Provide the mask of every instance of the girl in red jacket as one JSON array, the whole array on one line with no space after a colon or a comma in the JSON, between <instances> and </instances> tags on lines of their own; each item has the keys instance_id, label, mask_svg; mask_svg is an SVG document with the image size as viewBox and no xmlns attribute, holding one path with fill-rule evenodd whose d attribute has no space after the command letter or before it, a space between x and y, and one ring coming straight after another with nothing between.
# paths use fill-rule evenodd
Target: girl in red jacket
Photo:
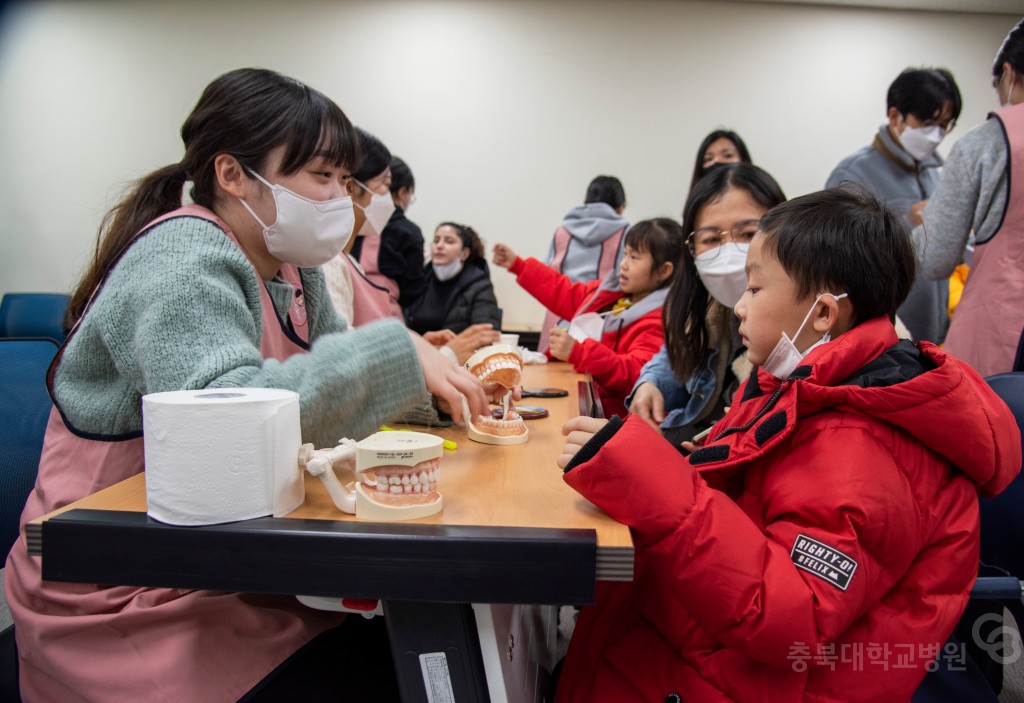
<instances>
[{"instance_id":1,"label":"girl in red jacket","mask_svg":"<svg viewBox=\"0 0 1024 703\"><path fill-rule=\"evenodd\" d=\"M899 341L892 320L915 280L914 250L902 220L871 195L829 189L781 204L763 216L746 258L747 288L735 309L750 361L758 367L738 392L727 415L713 427L705 445L684 458L638 415L606 422L580 417L562 427L569 440L559 462L571 487L631 529L636 552L633 582L599 584L595 606L582 609L558 686L556 703L659 701L773 703L785 701L908 701L960 618L977 572L979 553L978 496L999 494L1021 470L1021 436L1010 410L971 367L928 342Z\"/></svg>"},{"instance_id":2,"label":"girl in red jacket","mask_svg":"<svg viewBox=\"0 0 1024 703\"><path fill-rule=\"evenodd\" d=\"M664 341L661 310L684 244L681 226L667 217L638 222L627 232L622 263L602 281L572 283L569 278L533 258L521 259L505 244L495 244L493 262L517 275L517 282L555 315L574 321L568 331L557 327L550 329L549 356L572 364L575 370L592 375L607 416L625 414L624 398L631 390L643 366L661 347Z\"/></svg>"}]
</instances>

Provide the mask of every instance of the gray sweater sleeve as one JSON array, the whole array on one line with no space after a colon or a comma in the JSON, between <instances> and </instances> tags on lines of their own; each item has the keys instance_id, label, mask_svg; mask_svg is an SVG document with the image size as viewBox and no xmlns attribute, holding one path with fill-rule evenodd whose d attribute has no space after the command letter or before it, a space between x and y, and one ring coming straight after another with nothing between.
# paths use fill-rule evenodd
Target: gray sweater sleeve
<instances>
[{"instance_id":1,"label":"gray sweater sleeve","mask_svg":"<svg viewBox=\"0 0 1024 703\"><path fill-rule=\"evenodd\" d=\"M56 395L68 419L80 430L105 434L124 434L141 430L141 395L152 392L210 387L276 387L299 392L303 440L330 447L342 436L360 438L390 418L424 401L426 391L414 348L404 327L397 321L386 321L348 332L333 310L322 310L327 299L321 275L307 277L307 307L310 313L312 350L307 354L294 355L284 362L263 359L259 349L261 331L260 279L239 249L215 225L193 218L181 218L163 223L132 246L117 265L68 346L57 373Z\"/></svg>"},{"instance_id":2,"label":"gray sweater sleeve","mask_svg":"<svg viewBox=\"0 0 1024 703\"><path fill-rule=\"evenodd\" d=\"M947 278L961 261L972 229L978 242L984 242L995 233L1001 223L1007 200L1007 149L1002 129L997 119L989 119L966 134L954 145L943 169L941 179L923 212L924 224L914 229L913 236L921 268L919 275L932 280Z\"/></svg>"}]
</instances>

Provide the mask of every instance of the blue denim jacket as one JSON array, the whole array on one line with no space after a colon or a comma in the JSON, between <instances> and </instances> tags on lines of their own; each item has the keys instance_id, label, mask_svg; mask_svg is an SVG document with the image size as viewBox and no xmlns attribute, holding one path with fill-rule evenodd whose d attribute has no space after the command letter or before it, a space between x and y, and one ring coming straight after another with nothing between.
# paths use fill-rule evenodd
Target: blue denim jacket
<instances>
[{"instance_id":1,"label":"blue denim jacket","mask_svg":"<svg viewBox=\"0 0 1024 703\"><path fill-rule=\"evenodd\" d=\"M654 384L664 396L664 407L667 412L665 420L659 425L663 429L677 428L691 424L703 413L712 399L717 383L715 371L720 350L716 348L710 348L704 361L692 374L685 383L681 383L672 370L664 344L659 352L643 367L636 383L626 400L627 409L639 385L646 382ZM732 347L728 350L731 358L741 346L740 341L732 335Z\"/></svg>"}]
</instances>

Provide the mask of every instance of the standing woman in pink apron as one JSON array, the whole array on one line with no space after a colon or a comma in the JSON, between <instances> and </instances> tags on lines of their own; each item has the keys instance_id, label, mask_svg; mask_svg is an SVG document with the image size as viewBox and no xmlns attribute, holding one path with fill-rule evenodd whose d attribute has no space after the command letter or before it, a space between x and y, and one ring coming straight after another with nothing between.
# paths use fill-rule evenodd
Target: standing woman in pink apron
<instances>
[{"instance_id":1,"label":"standing woman in pink apron","mask_svg":"<svg viewBox=\"0 0 1024 703\"><path fill-rule=\"evenodd\" d=\"M1012 370L1024 326L1024 133L1024 19L1010 31L995 57L992 82L1000 108L957 141L946 161L940 181L916 223L914 235L923 275L938 280L948 278L963 258L970 234L974 232L975 246L965 287L945 339L945 349L973 366L983 377Z\"/></svg>"},{"instance_id":2,"label":"standing woman in pink apron","mask_svg":"<svg viewBox=\"0 0 1024 703\"><path fill-rule=\"evenodd\" d=\"M474 413L487 410L480 383L394 319L349 331L330 305L319 266L337 255L352 233L353 215L346 184L358 162L358 136L341 109L322 94L294 80L264 69L239 69L220 76L207 87L181 129L185 158L142 178L103 222L94 260L73 295L68 314L74 325L47 378L55 405L48 424L36 485L23 512L23 523L143 471L141 395L162 391L249 386L290 389L300 394L303 441L330 447L342 436L359 437L428 400L428 389L448 403L461 421L459 394L467 395ZM249 694L276 667L320 633L339 624L338 616L305 609L292 598L219 592L42 582L39 559L28 557L23 533L7 560L6 593L16 627L22 694L26 701L234 701ZM182 190L188 183L192 204L182 206Z\"/></svg>"}]
</instances>

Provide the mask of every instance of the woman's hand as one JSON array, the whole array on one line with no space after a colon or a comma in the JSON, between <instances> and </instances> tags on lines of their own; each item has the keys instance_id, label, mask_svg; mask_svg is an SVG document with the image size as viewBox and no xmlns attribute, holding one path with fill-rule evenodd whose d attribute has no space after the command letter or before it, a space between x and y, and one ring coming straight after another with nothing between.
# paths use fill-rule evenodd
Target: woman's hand
<instances>
[{"instance_id":1,"label":"woman's hand","mask_svg":"<svg viewBox=\"0 0 1024 703\"><path fill-rule=\"evenodd\" d=\"M661 422L665 420L664 403L664 397L660 390L653 384L649 382L644 382L636 389L630 404L630 411L638 416L654 429L658 430Z\"/></svg>"},{"instance_id":2,"label":"woman's hand","mask_svg":"<svg viewBox=\"0 0 1024 703\"><path fill-rule=\"evenodd\" d=\"M507 269L513 265L517 257L516 253L512 249L506 245L499 243L494 245L492 262L497 266Z\"/></svg>"},{"instance_id":3,"label":"woman's hand","mask_svg":"<svg viewBox=\"0 0 1024 703\"><path fill-rule=\"evenodd\" d=\"M549 345L549 352L552 357L567 362L571 355L576 342L565 329L558 327L554 327L550 330Z\"/></svg>"},{"instance_id":4,"label":"woman's hand","mask_svg":"<svg viewBox=\"0 0 1024 703\"><path fill-rule=\"evenodd\" d=\"M478 323L470 326L457 335L453 336L443 344L449 347L455 354L460 365L465 364L469 357L478 349L484 346L498 343L500 339L500 332L493 329L493 325L489 323Z\"/></svg>"},{"instance_id":5,"label":"woman's hand","mask_svg":"<svg viewBox=\"0 0 1024 703\"><path fill-rule=\"evenodd\" d=\"M457 423L464 424L468 418L463 417L462 395L466 397L471 412L475 416L489 413L488 404L484 389L479 380L462 367L454 365L421 336L410 331L410 336L416 351L427 388L440 402L447 403L447 411Z\"/></svg>"},{"instance_id":6,"label":"woman's hand","mask_svg":"<svg viewBox=\"0 0 1024 703\"><path fill-rule=\"evenodd\" d=\"M585 416L579 416L566 422L561 429L561 433L567 437L566 443L557 461L558 466L563 470L581 448L609 421L605 419L593 418Z\"/></svg>"}]
</instances>

